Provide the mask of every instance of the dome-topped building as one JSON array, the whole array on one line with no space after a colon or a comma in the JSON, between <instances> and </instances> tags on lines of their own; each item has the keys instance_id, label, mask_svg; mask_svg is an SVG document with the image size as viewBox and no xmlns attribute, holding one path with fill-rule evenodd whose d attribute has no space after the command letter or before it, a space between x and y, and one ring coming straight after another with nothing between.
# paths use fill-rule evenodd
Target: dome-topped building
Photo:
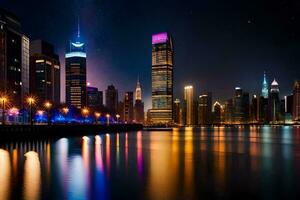
<instances>
[{"instance_id":1,"label":"dome-topped building","mask_svg":"<svg viewBox=\"0 0 300 200\"><path fill-rule=\"evenodd\" d=\"M277 81L276 82L275 77L273 81L271 84L271 91L270 89L271 93L279 93L279 85Z\"/></svg>"}]
</instances>

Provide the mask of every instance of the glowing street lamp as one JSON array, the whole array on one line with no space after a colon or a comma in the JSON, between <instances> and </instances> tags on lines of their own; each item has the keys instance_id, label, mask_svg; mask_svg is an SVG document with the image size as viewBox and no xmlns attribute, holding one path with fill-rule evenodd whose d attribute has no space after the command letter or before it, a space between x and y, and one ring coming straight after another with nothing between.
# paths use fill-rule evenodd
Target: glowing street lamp
<instances>
[{"instance_id":1,"label":"glowing street lamp","mask_svg":"<svg viewBox=\"0 0 300 200\"><path fill-rule=\"evenodd\" d=\"M26 99L28 100L26 100L30 107L30 124L33 125L32 114L32 107L35 103L35 98L32 96L31 96Z\"/></svg>"},{"instance_id":2,"label":"glowing street lamp","mask_svg":"<svg viewBox=\"0 0 300 200\"><path fill-rule=\"evenodd\" d=\"M97 112L95 112L94 115L95 117L95 121L97 125L98 123L98 121L101 115L101 113Z\"/></svg>"},{"instance_id":3,"label":"glowing street lamp","mask_svg":"<svg viewBox=\"0 0 300 200\"><path fill-rule=\"evenodd\" d=\"M47 110L47 120L49 126L50 123L50 110L52 106L51 102L47 101L44 103L44 106Z\"/></svg>"},{"instance_id":4,"label":"glowing street lamp","mask_svg":"<svg viewBox=\"0 0 300 200\"><path fill-rule=\"evenodd\" d=\"M0 99L0 101L2 105L2 123L4 126L5 122L5 105L8 100L9 99L5 96L1 96Z\"/></svg>"},{"instance_id":5,"label":"glowing street lamp","mask_svg":"<svg viewBox=\"0 0 300 200\"><path fill-rule=\"evenodd\" d=\"M107 121L107 125L109 125L109 122L110 114L106 114Z\"/></svg>"},{"instance_id":6,"label":"glowing street lamp","mask_svg":"<svg viewBox=\"0 0 300 200\"><path fill-rule=\"evenodd\" d=\"M118 124L119 122L120 115L118 114L116 115L117 121Z\"/></svg>"},{"instance_id":7,"label":"glowing street lamp","mask_svg":"<svg viewBox=\"0 0 300 200\"><path fill-rule=\"evenodd\" d=\"M88 118L89 113L89 109L87 108L83 108L82 110L82 114L86 120L87 116Z\"/></svg>"},{"instance_id":8,"label":"glowing street lamp","mask_svg":"<svg viewBox=\"0 0 300 200\"><path fill-rule=\"evenodd\" d=\"M69 111L68 107L64 107L63 106L62 111L65 117L65 125L67 123L66 118Z\"/></svg>"},{"instance_id":9,"label":"glowing street lamp","mask_svg":"<svg viewBox=\"0 0 300 200\"><path fill-rule=\"evenodd\" d=\"M44 115L44 111L42 110L38 110L37 113L38 116L41 117Z\"/></svg>"}]
</instances>

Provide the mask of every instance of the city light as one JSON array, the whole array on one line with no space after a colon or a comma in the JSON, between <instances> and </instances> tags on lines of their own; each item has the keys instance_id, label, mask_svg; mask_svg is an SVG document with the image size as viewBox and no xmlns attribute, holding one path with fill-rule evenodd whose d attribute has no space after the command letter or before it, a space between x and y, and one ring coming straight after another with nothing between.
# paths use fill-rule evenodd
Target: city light
<instances>
[{"instance_id":1,"label":"city light","mask_svg":"<svg viewBox=\"0 0 300 200\"><path fill-rule=\"evenodd\" d=\"M31 96L27 98L27 102L30 106L31 105L35 104L36 101L34 97L32 96Z\"/></svg>"},{"instance_id":2,"label":"city light","mask_svg":"<svg viewBox=\"0 0 300 200\"><path fill-rule=\"evenodd\" d=\"M0 97L0 101L2 105L2 123L4 126L5 122L5 105L8 101L8 100L7 96L4 95Z\"/></svg>"},{"instance_id":3,"label":"city light","mask_svg":"<svg viewBox=\"0 0 300 200\"><path fill-rule=\"evenodd\" d=\"M50 109L52 106L52 104L48 101L47 100L44 104L45 108Z\"/></svg>"}]
</instances>

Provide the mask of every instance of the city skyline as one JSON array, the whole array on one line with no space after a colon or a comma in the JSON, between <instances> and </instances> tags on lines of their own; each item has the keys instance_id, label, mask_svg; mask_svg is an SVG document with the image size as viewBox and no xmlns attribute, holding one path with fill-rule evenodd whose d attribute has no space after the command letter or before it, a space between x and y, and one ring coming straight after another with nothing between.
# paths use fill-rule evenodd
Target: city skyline
<instances>
[{"instance_id":1,"label":"city skyline","mask_svg":"<svg viewBox=\"0 0 300 200\"><path fill-rule=\"evenodd\" d=\"M136 76L139 75L144 89L144 98L146 110L151 107L151 83L149 73L151 69L151 53L149 49L151 45L151 35L156 32L169 31L173 36L175 43L174 98L182 98L183 95L181 91L184 85L189 84L194 85L196 95L209 90L214 94L213 98L219 97L218 100L225 101L230 95L231 88L240 86L251 94L259 94L261 89L261 75L265 70L269 80L276 78L280 83L281 94L286 95L292 92L293 81L300 77L297 68L299 61L297 57L298 47L288 44L297 44L299 40L299 29L297 17L291 24L286 23L297 13L293 10L293 2L286 6L288 11L281 9L277 1L273 2L265 14L260 10L266 8L265 3L258 3L256 8L247 8L236 1L229 9L221 2L201 3L189 2L184 5L177 2L171 5L175 8L183 7L178 14L179 24L175 27L171 19L160 12L167 2L153 6L146 2L144 7L138 4L131 8L124 5L127 10L140 9L145 10L140 19L136 19L128 13L113 13L111 3L105 2L101 5L96 2L76 1L72 5L65 1L55 1L42 5L52 9L38 9L37 13L41 19L52 18L46 26L38 21L34 14L25 11L38 3L34 1L29 3L21 2L14 3L4 0L3 7L16 14L22 21L22 30L32 39L44 39L54 44L60 56L60 63L64 63L63 57L66 43L77 27L77 19L79 15L84 37L87 41L87 52L88 80L94 86L103 91L110 84L115 84L121 93L134 89ZM130 28L135 23L139 23L145 19L145 28L137 31L130 36ZM99 22L89 22L90 14L99 17ZM158 11L158 16L149 21L152 15L149 10ZM237 19L227 13L228 9L236 11ZM116 1L114 5L119 9L124 3ZM213 9L212 14L202 11L207 8ZM115 25L128 22L128 26L119 27ZM265 22L271 22L272 26L262 27ZM278 16L273 13L272 9L281 11ZM53 29L54 25L58 25L59 29ZM257 31L262 32L259 36L255 34ZM128 44L132 44L132 48L128 49ZM64 65L60 74L64 74ZM220 34L213 34L209 35L212 31ZM64 80L62 79L62 88L64 88ZM209 20L203 22L202 17ZM228 79L222 78L224 73ZM221 16L225 18L218 21ZM176 14L171 11L171 16ZM199 23L199 28L194 27ZM54 16L57 11L59 15ZM113 58L118 57L117 61ZM97 79L100 75L101 79Z\"/></svg>"}]
</instances>

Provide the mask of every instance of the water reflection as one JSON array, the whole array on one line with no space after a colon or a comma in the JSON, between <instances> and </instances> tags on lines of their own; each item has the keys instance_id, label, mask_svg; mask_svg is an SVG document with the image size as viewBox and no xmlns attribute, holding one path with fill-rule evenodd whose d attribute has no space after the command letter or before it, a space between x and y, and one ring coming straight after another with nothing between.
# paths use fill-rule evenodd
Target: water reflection
<instances>
[{"instance_id":1,"label":"water reflection","mask_svg":"<svg viewBox=\"0 0 300 200\"><path fill-rule=\"evenodd\" d=\"M11 168L11 164L9 153L8 151L1 149L0 150L0 199L2 200L6 200L10 199L10 190Z\"/></svg>"},{"instance_id":2,"label":"water reflection","mask_svg":"<svg viewBox=\"0 0 300 200\"><path fill-rule=\"evenodd\" d=\"M267 126L263 127L252 126L246 128L242 127L232 128L219 127L194 130L175 130L171 132L136 132L109 134L101 134L94 136L85 136L81 138L64 138L52 141L31 141L4 143L0 144L0 199L132 199L205 199L224 198L231 199L238 191L242 191L254 198L265 198L270 199L278 197L289 199L299 195L297 188L300 184L300 175L299 171L300 163L300 128Z\"/></svg>"},{"instance_id":3,"label":"water reflection","mask_svg":"<svg viewBox=\"0 0 300 200\"><path fill-rule=\"evenodd\" d=\"M38 153L32 151L28 151L24 156L25 156L24 173L24 192L23 190L24 195L23 195L25 200L35 200L40 199L41 179L41 168Z\"/></svg>"}]
</instances>

